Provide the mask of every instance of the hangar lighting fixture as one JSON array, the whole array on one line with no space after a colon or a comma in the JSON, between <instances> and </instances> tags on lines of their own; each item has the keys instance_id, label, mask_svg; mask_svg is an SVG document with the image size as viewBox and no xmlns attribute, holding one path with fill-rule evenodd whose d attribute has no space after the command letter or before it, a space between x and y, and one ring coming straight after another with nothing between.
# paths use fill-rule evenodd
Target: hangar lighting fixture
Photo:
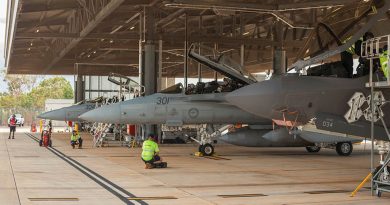
<instances>
[{"instance_id":1,"label":"hangar lighting fixture","mask_svg":"<svg viewBox=\"0 0 390 205\"><path fill-rule=\"evenodd\" d=\"M113 43L115 41L111 40L110 39L110 43Z\"/></svg>"},{"instance_id":2,"label":"hangar lighting fixture","mask_svg":"<svg viewBox=\"0 0 390 205\"><path fill-rule=\"evenodd\" d=\"M247 35L251 32L248 31L248 32L243 33L243 35Z\"/></svg>"},{"instance_id":3,"label":"hangar lighting fixture","mask_svg":"<svg viewBox=\"0 0 390 205\"><path fill-rule=\"evenodd\" d=\"M136 27L133 26L129 28L131 29L129 30L132 30Z\"/></svg>"},{"instance_id":4,"label":"hangar lighting fixture","mask_svg":"<svg viewBox=\"0 0 390 205\"><path fill-rule=\"evenodd\" d=\"M26 49L29 51L32 49L30 48Z\"/></svg>"},{"instance_id":5,"label":"hangar lighting fixture","mask_svg":"<svg viewBox=\"0 0 390 205\"><path fill-rule=\"evenodd\" d=\"M30 46L33 46L33 42L32 43L31 41Z\"/></svg>"},{"instance_id":6,"label":"hangar lighting fixture","mask_svg":"<svg viewBox=\"0 0 390 205\"><path fill-rule=\"evenodd\" d=\"M41 30L37 29L36 32L37 33Z\"/></svg>"},{"instance_id":7,"label":"hangar lighting fixture","mask_svg":"<svg viewBox=\"0 0 390 205\"><path fill-rule=\"evenodd\" d=\"M96 50L92 53L96 54Z\"/></svg>"},{"instance_id":8,"label":"hangar lighting fixture","mask_svg":"<svg viewBox=\"0 0 390 205\"><path fill-rule=\"evenodd\" d=\"M92 56L90 55L86 56L89 58Z\"/></svg>"}]
</instances>

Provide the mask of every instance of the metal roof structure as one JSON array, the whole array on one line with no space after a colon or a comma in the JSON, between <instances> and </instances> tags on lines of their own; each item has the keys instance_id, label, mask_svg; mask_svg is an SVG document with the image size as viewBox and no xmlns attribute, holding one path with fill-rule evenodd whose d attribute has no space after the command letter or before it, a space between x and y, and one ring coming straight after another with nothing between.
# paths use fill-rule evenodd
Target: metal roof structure
<instances>
[{"instance_id":1,"label":"metal roof structure","mask_svg":"<svg viewBox=\"0 0 390 205\"><path fill-rule=\"evenodd\" d=\"M313 38L315 33L325 33L317 28L320 22L327 22L330 28L339 34L338 38L342 40L353 31L354 26L363 25L365 21L353 22L373 7L370 0L196 0L87 0L8 0L7 22L5 55L8 74L65 74L105 75L110 72L121 73L130 76L138 76L138 65L140 53L139 46L145 39L152 40L157 44L160 39L162 43L162 60L163 76L183 76L184 58L185 52L184 47L186 32L188 43L199 43L231 57L240 63L243 59L246 71L259 72L272 68L272 52L275 47L282 48L287 51L289 65L298 58L304 57L308 52L302 49L308 47L308 37ZM373 33L383 33L390 29L389 18L389 14L386 19L382 19ZM197 75L197 63L189 61L189 76ZM342 27L351 24L347 32L341 33ZM213 72L203 69L204 76ZM320 39L331 39L330 35L326 35ZM79 70L74 69L77 62ZM375 13L375 9L366 14ZM204 51L208 55L213 53Z\"/></svg>"}]
</instances>

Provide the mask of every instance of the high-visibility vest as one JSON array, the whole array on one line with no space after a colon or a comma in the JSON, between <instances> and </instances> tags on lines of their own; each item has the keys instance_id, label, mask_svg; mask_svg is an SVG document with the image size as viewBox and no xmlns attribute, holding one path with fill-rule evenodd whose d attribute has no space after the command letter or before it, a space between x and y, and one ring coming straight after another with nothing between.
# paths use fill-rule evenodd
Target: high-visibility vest
<instances>
[{"instance_id":1,"label":"high-visibility vest","mask_svg":"<svg viewBox=\"0 0 390 205\"><path fill-rule=\"evenodd\" d=\"M355 43L354 43L347 49L346 50L347 52L353 55L356 54L355 51ZM342 42L344 44L352 38L352 36L349 37ZM361 36L360 40L363 41L363 39Z\"/></svg>"},{"instance_id":2,"label":"high-visibility vest","mask_svg":"<svg viewBox=\"0 0 390 205\"><path fill-rule=\"evenodd\" d=\"M388 57L388 52L387 50L385 51L381 54L380 53L380 58L379 56L381 68L386 78L388 78L388 63L389 55Z\"/></svg>"},{"instance_id":3,"label":"high-visibility vest","mask_svg":"<svg viewBox=\"0 0 390 205\"><path fill-rule=\"evenodd\" d=\"M142 159L144 159L146 161L152 160L154 156L158 151L159 153L159 148L157 143L153 141L148 139L149 140L144 141L142 148Z\"/></svg>"},{"instance_id":4,"label":"high-visibility vest","mask_svg":"<svg viewBox=\"0 0 390 205\"><path fill-rule=\"evenodd\" d=\"M11 118L10 121L10 126L16 126L16 119L15 118Z\"/></svg>"}]
</instances>

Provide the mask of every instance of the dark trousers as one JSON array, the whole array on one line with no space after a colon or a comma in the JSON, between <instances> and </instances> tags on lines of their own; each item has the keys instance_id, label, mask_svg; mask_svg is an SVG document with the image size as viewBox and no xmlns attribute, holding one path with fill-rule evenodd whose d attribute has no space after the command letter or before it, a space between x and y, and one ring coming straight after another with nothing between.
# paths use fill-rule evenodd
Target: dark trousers
<instances>
[{"instance_id":1,"label":"dark trousers","mask_svg":"<svg viewBox=\"0 0 390 205\"><path fill-rule=\"evenodd\" d=\"M341 61L343 65L346 69L348 74L348 77L351 78L353 77L353 55L350 53L346 51L345 51L340 54L341 60Z\"/></svg>"},{"instance_id":2,"label":"dark trousers","mask_svg":"<svg viewBox=\"0 0 390 205\"><path fill-rule=\"evenodd\" d=\"M157 155L156 155L150 160L148 161L144 160L141 156L142 161L144 161L146 163L152 164L157 161L160 161L161 158Z\"/></svg>"},{"instance_id":3,"label":"dark trousers","mask_svg":"<svg viewBox=\"0 0 390 205\"><path fill-rule=\"evenodd\" d=\"M12 133L12 138L14 138L14 135L16 130L16 126L10 126L10 130L9 137L10 139Z\"/></svg>"},{"instance_id":4,"label":"dark trousers","mask_svg":"<svg viewBox=\"0 0 390 205\"><path fill-rule=\"evenodd\" d=\"M75 141L71 141L71 145L74 146L78 144L78 145L81 149L82 145L82 141L83 142L82 138L79 138L79 139Z\"/></svg>"}]
</instances>

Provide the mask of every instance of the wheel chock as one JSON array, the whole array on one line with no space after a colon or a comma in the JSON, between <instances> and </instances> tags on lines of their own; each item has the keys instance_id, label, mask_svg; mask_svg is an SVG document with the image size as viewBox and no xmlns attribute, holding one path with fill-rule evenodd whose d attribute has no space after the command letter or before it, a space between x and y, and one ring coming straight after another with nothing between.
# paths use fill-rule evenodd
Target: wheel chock
<instances>
[{"instance_id":1,"label":"wheel chock","mask_svg":"<svg viewBox=\"0 0 390 205\"><path fill-rule=\"evenodd\" d=\"M194 155L195 156L199 157L203 157L203 153L199 152L195 152Z\"/></svg>"}]
</instances>

